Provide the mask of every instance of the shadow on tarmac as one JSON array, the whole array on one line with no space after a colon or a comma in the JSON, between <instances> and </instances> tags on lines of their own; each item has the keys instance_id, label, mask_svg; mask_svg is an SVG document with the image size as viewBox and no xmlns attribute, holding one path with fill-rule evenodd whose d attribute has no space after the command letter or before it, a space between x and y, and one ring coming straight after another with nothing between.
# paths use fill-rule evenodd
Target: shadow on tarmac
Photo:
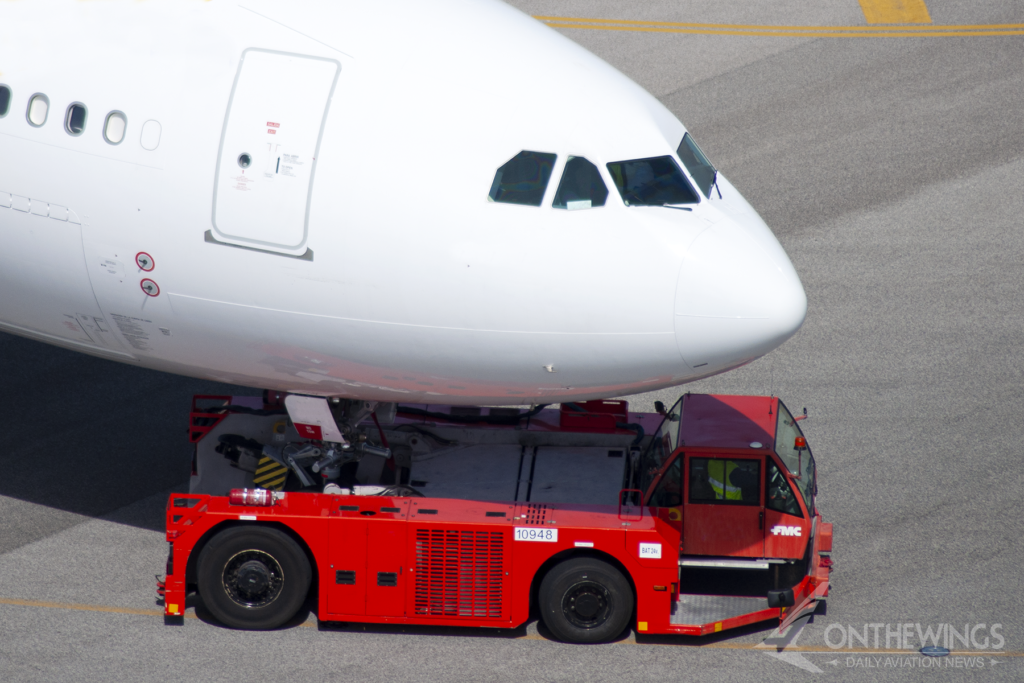
<instances>
[{"instance_id":1,"label":"shadow on tarmac","mask_svg":"<svg viewBox=\"0 0 1024 683\"><path fill-rule=\"evenodd\" d=\"M18 505L17 501L87 517L102 517L157 493L188 485L192 449L186 436L191 397L196 393L259 394L255 390L173 375L93 357L0 332L0 392L6 428L0 453L0 500L11 532L0 553L81 522L66 515ZM163 513L114 515L112 520L156 531L164 530Z\"/></svg>"}]
</instances>

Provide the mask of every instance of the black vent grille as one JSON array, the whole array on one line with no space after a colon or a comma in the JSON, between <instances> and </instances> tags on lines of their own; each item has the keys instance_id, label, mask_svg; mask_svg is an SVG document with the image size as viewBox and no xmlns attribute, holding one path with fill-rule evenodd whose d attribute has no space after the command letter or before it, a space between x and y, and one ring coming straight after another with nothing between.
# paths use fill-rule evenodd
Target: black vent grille
<instances>
[{"instance_id":1,"label":"black vent grille","mask_svg":"<svg viewBox=\"0 0 1024 683\"><path fill-rule=\"evenodd\" d=\"M546 522L551 508L545 504L532 503L525 506L522 511L521 522L527 525L541 525Z\"/></svg>"}]
</instances>

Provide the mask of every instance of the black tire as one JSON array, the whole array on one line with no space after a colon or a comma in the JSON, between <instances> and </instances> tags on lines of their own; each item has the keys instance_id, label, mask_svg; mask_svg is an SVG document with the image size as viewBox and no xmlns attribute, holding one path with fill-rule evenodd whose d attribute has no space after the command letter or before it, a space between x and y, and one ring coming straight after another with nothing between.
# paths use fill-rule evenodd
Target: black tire
<instances>
[{"instance_id":1,"label":"black tire","mask_svg":"<svg viewBox=\"0 0 1024 683\"><path fill-rule=\"evenodd\" d=\"M204 604L217 619L227 626L250 630L265 630L279 627L293 617L302 606L308 593L312 572L306 555L288 535L278 529L255 526L239 526L220 532L210 540L200 555L198 566L198 588Z\"/></svg>"},{"instance_id":2,"label":"black tire","mask_svg":"<svg viewBox=\"0 0 1024 683\"><path fill-rule=\"evenodd\" d=\"M559 640L576 643L596 643L609 641L620 635L627 626L633 612L634 597L629 583L619 570L607 562L594 558L586 557L566 560L553 567L545 576L540 585L539 602L541 617L547 627Z\"/></svg>"}]
</instances>

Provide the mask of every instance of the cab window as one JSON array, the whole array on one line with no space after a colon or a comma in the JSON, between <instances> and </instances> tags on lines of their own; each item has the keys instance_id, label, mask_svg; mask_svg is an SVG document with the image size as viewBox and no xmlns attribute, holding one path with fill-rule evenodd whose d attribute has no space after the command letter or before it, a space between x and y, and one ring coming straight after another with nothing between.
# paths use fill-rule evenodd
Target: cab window
<instances>
[{"instance_id":1,"label":"cab window","mask_svg":"<svg viewBox=\"0 0 1024 683\"><path fill-rule=\"evenodd\" d=\"M628 206L658 206L682 204L695 204L699 202L699 198L671 156L623 161L610 163L607 166L624 203Z\"/></svg>"},{"instance_id":2,"label":"cab window","mask_svg":"<svg viewBox=\"0 0 1024 683\"><path fill-rule=\"evenodd\" d=\"M641 460L639 481L641 490L646 493L656 475L663 467L677 447L681 422L682 402L681 397L673 407L669 410L644 453Z\"/></svg>"},{"instance_id":3,"label":"cab window","mask_svg":"<svg viewBox=\"0 0 1024 683\"><path fill-rule=\"evenodd\" d=\"M803 515L792 488L781 469L776 466L774 462L769 461L766 470L766 508L787 514L802 517Z\"/></svg>"},{"instance_id":4,"label":"cab window","mask_svg":"<svg viewBox=\"0 0 1024 683\"><path fill-rule=\"evenodd\" d=\"M495 174L489 194L489 199L494 202L535 206L541 206L556 158L555 154L530 151L522 151L500 167Z\"/></svg>"},{"instance_id":5,"label":"cab window","mask_svg":"<svg viewBox=\"0 0 1024 683\"><path fill-rule=\"evenodd\" d=\"M690 488L689 495L691 503L713 504L760 505L760 461L718 458L691 458L689 473Z\"/></svg>"},{"instance_id":6,"label":"cab window","mask_svg":"<svg viewBox=\"0 0 1024 683\"><path fill-rule=\"evenodd\" d=\"M576 157L570 156L566 164L552 204L553 208L572 210L584 209L604 206L608 195L608 190L596 166L583 157Z\"/></svg>"},{"instance_id":7,"label":"cab window","mask_svg":"<svg viewBox=\"0 0 1024 683\"><path fill-rule=\"evenodd\" d=\"M775 451L780 457L783 464L796 481L798 492L802 496L807 509L813 513L815 508L813 498L815 493L816 473L815 461L798 425L798 424L781 400L778 405ZM798 445L798 437L803 445Z\"/></svg>"},{"instance_id":8,"label":"cab window","mask_svg":"<svg viewBox=\"0 0 1024 683\"><path fill-rule=\"evenodd\" d=\"M671 464L662 477L647 504L654 507L675 507L682 504L681 460L683 459L681 455Z\"/></svg>"}]
</instances>

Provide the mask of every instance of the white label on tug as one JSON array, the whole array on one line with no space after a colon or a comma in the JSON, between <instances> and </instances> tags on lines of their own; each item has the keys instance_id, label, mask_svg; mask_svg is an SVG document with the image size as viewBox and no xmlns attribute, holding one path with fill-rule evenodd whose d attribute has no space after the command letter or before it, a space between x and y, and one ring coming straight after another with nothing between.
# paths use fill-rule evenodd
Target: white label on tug
<instances>
[{"instance_id":1,"label":"white label on tug","mask_svg":"<svg viewBox=\"0 0 1024 683\"><path fill-rule=\"evenodd\" d=\"M514 540L519 541L552 542L557 542L558 538L558 528L553 528L514 527Z\"/></svg>"},{"instance_id":2,"label":"white label on tug","mask_svg":"<svg viewBox=\"0 0 1024 683\"><path fill-rule=\"evenodd\" d=\"M656 559L660 559L662 556L662 545L659 543L645 543L641 542L639 546L639 555L641 558Z\"/></svg>"},{"instance_id":3,"label":"white label on tug","mask_svg":"<svg viewBox=\"0 0 1024 683\"><path fill-rule=\"evenodd\" d=\"M798 526L791 526L777 525L771 528L771 533L776 536L780 535L785 536L796 536L798 537L802 535L802 529Z\"/></svg>"}]
</instances>

